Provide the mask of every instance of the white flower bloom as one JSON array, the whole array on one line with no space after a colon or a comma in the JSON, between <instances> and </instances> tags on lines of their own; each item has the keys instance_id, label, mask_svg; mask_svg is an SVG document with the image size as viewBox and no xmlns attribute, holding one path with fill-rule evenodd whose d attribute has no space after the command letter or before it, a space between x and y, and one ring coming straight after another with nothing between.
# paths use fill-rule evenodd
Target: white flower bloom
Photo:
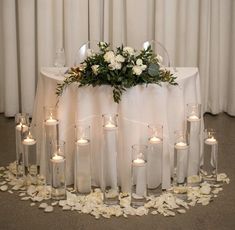
<instances>
[{"instance_id":1,"label":"white flower bloom","mask_svg":"<svg viewBox=\"0 0 235 230\"><path fill-rule=\"evenodd\" d=\"M114 61L115 57L115 55L113 51L109 51L107 52L106 52L104 56L104 60L109 63L111 63L111 61Z\"/></svg>"},{"instance_id":2,"label":"white flower bloom","mask_svg":"<svg viewBox=\"0 0 235 230\"><path fill-rule=\"evenodd\" d=\"M124 46L123 51L129 54L130 55L134 55L134 49L131 47L125 47Z\"/></svg>"},{"instance_id":3,"label":"white flower bloom","mask_svg":"<svg viewBox=\"0 0 235 230\"><path fill-rule=\"evenodd\" d=\"M118 54L115 58L115 61L120 62L121 62L121 63L125 61L125 59L122 55Z\"/></svg>"},{"instance_id":4,"label":"white flower bloom","mask_svg":"<svg viewBox=\"0 0 235 230\"><path fill-rule=\"evenodd\" d=\"M105 46L107 44L104 42L100 42L100 44L99 42L100 46Z\"/></svg>"},{"instance_id":5,"label":"white flower bloom","mask_svg":"<svg viewBox=\"0 0 235 230\"><path fill-rule=\"evenodd\" d=\"M121 63L114 61L113 61L109 64L109 68L112 70L119 69L121 69L122 66Z\"/></svg>"},{"instance_id":6,"label":"white flower bloom","mask_svg":"<svg viewBox=\"0 0 235 230\"><path fill-rule=\"evenodd\" d=\"M97 75L99 71L99 65L94 65L91 67L94 74Z\"/></svg>"},{"instance_id":7,"label":"white flower bloom","mask_svg":"<svg viewBox=\"0 0 235 230\"><path fill-rule=\"evenodd\" d=\"M161 64L163 61L163 57L162 56L158 54L157 57L158 60Z\"/></svg>"},{"instance_id":8,"label":"white flower bloom","mask_svg":"<svg viewBox=\"0 0 235 230\"><path fill-rule=\"evenodd\" d=\"M138 60L137 58L136 65L141 66L143 65L143 63L142 59L139 58Z\"/></svg>"},{"instance_id":9,"label":"white flower bloom","mask_svg":"<svg viewBox=\"0 0 235 230\"><path fill-rule=\"evenodd\" d=\"M132 69L133 73L134 74L138 76L142 73L142 70L140 66L135 65Z\"/></svg>"}]
</instances>

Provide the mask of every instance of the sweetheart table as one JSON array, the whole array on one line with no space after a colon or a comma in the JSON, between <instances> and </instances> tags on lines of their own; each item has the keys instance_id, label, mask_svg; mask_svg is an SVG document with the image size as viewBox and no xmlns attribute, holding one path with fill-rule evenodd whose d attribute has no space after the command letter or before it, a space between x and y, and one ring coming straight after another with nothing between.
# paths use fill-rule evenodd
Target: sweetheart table
<instances>
[{"instance_id":1,"label":"sweetheart table","mask_svg":"<svg viewBox=\"0 0 235 230\"><path fill-rule=\"evenodd\" d=\"M118 104L113 102L112 91L111 87L107 86L91 87L93 86L78 88L76 84L72 84L66 88L62 96L58 98L55 93L57 84L65 78L59 75L60 69L47 67L41 69L40 75L38 82L33 114L33 123L37 125L38 155L40 162L41 175L46 173L44 138L44 128L43 126L44 114L43 110L44 106L53 106L58 105L57 111L59 120L59 138L65 141L66 145L66 174L67 184L73 184L74 168L74 149L75 151L74 137L75 133L74 128L75 123L79 122L83 122L91 126L91 152L92 160L91 164L92 185L99 186L101 179L101 173L102 133L102 114L118 114L119 123L118 134L118 153L117 157L118 177L118 182L121 186L123 191L129 191L131 182L131 146L135 144L147 144L147 124L163 124L163 154L162 163L163 167L162 178L162 186L165 190L170 187L171 168L173 167L174 141L174 131L184 129L186 123L185 118L186 103L201 103L199 73L197 68L177 68L176 74L177 78L178 86L171 86L167 84L158 85L150 84L148 86L140 85L129 89L123 93L121 100ZM203 118L201 124L203 127ZM65 72L66 68L61 71Z\"/></svg>"}]
</instances>

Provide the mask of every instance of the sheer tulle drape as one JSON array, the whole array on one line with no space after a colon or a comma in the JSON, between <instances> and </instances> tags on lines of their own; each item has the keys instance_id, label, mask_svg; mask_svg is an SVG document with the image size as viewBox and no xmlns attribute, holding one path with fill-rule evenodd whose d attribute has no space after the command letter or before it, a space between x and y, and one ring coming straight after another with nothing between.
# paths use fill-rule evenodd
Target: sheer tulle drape
<instances>
[{"instance_id":1,"label":"sheer tulle drape","mask_svg":"<svg viewBox=\"0 0 235 230\"><path fill-rule=\"evenodd\" d=\"M6 116L13 116L19 111L32 113L33 104L38 74L42 66L52 66L56 49L63 46L66 53L66 65L71 67L74 63L75 55L80 46L89 40L102 40L110 42L114 47L123 44L138 48L145 40L155 40L161 42L168 50L173 66L198 66L200 71L204 111L215 113L225 111L235 116L235 47L234 43L235 33L235 2L231 0L150 0L146 1L138 0L55 0L42 0L38 1L26 0L0 0L0 112L4 112Z\"/></svg>"}]
</instances>

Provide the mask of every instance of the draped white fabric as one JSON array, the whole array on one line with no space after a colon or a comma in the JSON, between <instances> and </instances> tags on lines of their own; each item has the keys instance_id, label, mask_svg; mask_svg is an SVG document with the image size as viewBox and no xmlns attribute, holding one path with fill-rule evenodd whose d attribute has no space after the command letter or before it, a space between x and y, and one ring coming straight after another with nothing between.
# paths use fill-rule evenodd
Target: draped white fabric
<instances>
[{"instance_id":1,"label":"draped white fabric","mask_svg":"<svg viewBox=\"0 0 235 230\"><path fill-rule=\"evenodd\" d=\"M136 0L32 0L0 0L0 112L4 112L6 116L13 116L20 111L32 113L37 77L42 66L52 66L56 48L64 46L66 54L66 66L73 65L76 52L81 45L88 40L104 40L110 42L115 46L122 44L139 48L145 40L157 40L164 44L169 52L173 66L184 66L199 67L201 79L202 99L204 110L215 114L224 111L230 114L235 115L235 18L235 0L148 0L146 1Z\"/></svg>"}]
</instances>

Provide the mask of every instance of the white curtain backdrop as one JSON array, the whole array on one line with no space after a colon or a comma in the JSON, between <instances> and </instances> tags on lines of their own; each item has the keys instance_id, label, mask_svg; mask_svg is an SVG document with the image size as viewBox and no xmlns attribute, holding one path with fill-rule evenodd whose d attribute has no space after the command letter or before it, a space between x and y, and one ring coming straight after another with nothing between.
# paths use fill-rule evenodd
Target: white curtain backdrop
<instances>
[{"instance_id":1,"label":"white curtain backdrop","mask_svg":"<svg viewBox=\"0 0 235 230\"><path fill-rule=\"evenodd\" d=\"M122 44L139 48L144 40L159 40L166 47L169 52L173 65L199 67L204 111L210 112L214 114L224 111L235 116L235 1L231 0L120 0L0 0L0 112L4 112L6 116L14 116L18 111L32 113L37 79L42 66L53 66L53 62L56 48L64 47L66 54L66 66L73 65L75 53L82 44L88 40L102 40L110 42L115 46Z\"/></svg>"}]
</instances>

